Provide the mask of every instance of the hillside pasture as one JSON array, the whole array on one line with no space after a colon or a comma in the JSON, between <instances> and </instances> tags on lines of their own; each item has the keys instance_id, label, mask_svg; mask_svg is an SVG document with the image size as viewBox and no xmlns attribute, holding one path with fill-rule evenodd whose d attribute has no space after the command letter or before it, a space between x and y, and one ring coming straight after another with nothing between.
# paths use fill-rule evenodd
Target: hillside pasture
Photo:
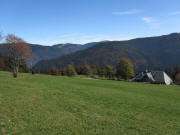
<instances>
[{"instance_id":1,"label":"hillside pasture","mask_svg":"<svg viewBox=\"0 0 180 135\"><path fill-rule=\"evenodd\" d=\"M155 85L138 83L104 80L93 80L74 77L66 77L58 76L22 74L17 79L13 78L11 73L5 72L0 72L0 135L176 135L180 134L180 87L176 86Z\"/></svg>"}]
</instances>

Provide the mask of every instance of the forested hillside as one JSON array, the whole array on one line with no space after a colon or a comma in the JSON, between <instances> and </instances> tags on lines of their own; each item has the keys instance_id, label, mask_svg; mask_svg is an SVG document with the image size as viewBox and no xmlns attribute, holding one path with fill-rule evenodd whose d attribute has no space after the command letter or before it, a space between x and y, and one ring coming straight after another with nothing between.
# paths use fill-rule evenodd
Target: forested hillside
<instances>
[{"instance_id":1,"label":"forested hillside","mask_svg":"<svg viewBox=\"0 0 180 135\"><path fill-rule=\"evenodd\" d=\"M120 58L125 57L129 58L133 63L135 67L136 70L153 69L158 69L165 68L177 65L180 65L180 59L179 61L180 53L180 34L178 33L173 33L173 34L156 37L142 38L135 39L126 41L115 41L103 42L85 50L79 51L69 55L62 56L58 58L50 60L47 60L41 61L34 66L34 69L39 70L49 70L54 67L58 68L62 68L67 66L68 64L72 64L76 66L85 64L94 65L105 66L103 65L109 64L114 66L119 62Z\"/></svg>"}]
</instances>

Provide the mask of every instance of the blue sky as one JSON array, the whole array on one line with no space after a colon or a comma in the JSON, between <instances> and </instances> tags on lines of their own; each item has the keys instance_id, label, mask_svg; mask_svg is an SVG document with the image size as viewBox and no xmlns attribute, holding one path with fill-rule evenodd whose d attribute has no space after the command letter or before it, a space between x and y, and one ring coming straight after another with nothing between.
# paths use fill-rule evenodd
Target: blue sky
<instances>
[{"instance_id":1,"label":"blue sky","mask_svg":"<svg viewBox=\"0 0 180 135\"><path fill-rule=\"evenodd\" d=\"M180 0L0 0L0 29L4 35L11 33L16 35L22 38L26 41L30 43L36 43L46 45L51 45L59 43L85 43L94 41L109 40L124 40L139 37L153 36L166 34L174 32L180 32Z\"/></svg>"}]
</instances>

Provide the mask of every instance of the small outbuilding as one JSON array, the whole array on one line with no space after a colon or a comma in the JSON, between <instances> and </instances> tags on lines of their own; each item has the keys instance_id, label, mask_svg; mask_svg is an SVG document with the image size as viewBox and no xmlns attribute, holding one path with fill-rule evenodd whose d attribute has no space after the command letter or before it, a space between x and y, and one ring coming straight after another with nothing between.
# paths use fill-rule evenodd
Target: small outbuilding
<instances>
[{"instance_id":1,"label":"small outbuilding","mask_svg":"<svg viewBox=\"0 0 180 135\"><path fill-rule=\"evenodd\" d=\"M171 78L163 71L146 71L144 72L143 72L139 74L134 78L133 77L132 82L147 82L155 84L162 84L171 85L173 82Z\"/></svg>"}]
</instances>

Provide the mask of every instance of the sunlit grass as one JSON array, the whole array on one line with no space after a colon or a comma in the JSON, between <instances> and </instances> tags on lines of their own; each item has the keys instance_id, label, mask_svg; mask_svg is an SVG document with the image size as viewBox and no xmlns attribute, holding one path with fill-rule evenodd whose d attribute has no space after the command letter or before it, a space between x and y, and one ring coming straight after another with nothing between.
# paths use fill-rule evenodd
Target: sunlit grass
<instances>
[{"instance_id":1,"label":"sunlit grass","mask_svg":"<svg viewBox=\"0 0 180 135\"><path fill-rule=\"evenodd\" d=\"M180 134L180 87L176 86L154 85L104 80L95 80L85 79L82 77L77 77L73 78L67 77L42 75L20 74L20 77L16 79L12 78L11 73L4 72L0 72L0 135L27 135L25 134L32 135L137 135L173 135Z\"/></svg>"}]
</instances>

